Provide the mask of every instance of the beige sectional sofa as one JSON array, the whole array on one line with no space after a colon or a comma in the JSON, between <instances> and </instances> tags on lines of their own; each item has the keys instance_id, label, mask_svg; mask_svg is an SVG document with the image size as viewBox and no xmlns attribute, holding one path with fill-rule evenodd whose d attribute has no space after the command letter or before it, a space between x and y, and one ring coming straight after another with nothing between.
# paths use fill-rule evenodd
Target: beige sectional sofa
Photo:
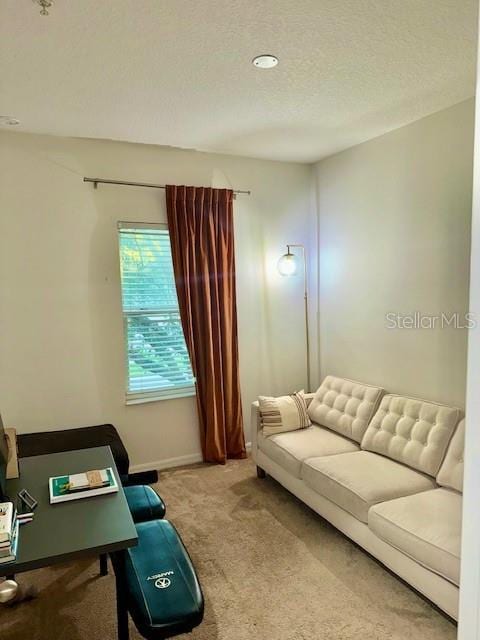
<instances>
[{"instance_id":1,"label":"beige sectional sofa","mask_svg":"<svg viewBox=\"0 0 480 640\"><path fill-rule=\"evenodd\" d=\"M263 437L257 402L252 405L252 453L261 477L266 472L318 513L456 620L458 613L458 606L463 470L464 422L461 410L431 402L387 393L383 389L359 382L327 376L316 393L307 395L308 411L313 424L309 428Z\"/></svg>"}]
</instances>

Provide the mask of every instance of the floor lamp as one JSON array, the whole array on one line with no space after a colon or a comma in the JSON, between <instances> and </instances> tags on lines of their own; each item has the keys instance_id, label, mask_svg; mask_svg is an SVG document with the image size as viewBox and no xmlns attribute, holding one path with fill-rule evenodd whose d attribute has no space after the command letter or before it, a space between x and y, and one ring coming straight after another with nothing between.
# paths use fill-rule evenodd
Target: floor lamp
<instances>
[{"instance_id":1,"label":"floor lamp","mask_svg":"<svg viewBox=\"0 0 480 640\"><path fill-rule=\"evenodd\" d=\"M307 269L306 254L305 246L300 244L287 244L287 253L282 256L278 263L278 270L281 275L286 276L293 276L297 274L298 270L298 263L297 256L291 252L291 248L297 248L302 251L303 263L304 289L305 324L306 356L307 378L307 393L311 391L310 376L310 357L309 334L308 307Z\"/></svg>"}]
</instances>

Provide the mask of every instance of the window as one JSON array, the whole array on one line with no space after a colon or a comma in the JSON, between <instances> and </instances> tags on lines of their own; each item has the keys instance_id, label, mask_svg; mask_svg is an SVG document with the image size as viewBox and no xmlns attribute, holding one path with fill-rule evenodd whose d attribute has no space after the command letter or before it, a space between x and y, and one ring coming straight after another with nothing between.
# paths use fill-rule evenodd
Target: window
<instances>
[{"instance_id":1,"label":"window","mask_svg":"<svg viewBox=\"0 0 480 640\"><path fill-rule=\"evenodd\" d=\"M181 324L174 278L169 234L167 224L119 223L119 238L123 311L127 376L127 404L164 398L180 397L195 394L194 380Z\"/></svg>"}]
</instances>

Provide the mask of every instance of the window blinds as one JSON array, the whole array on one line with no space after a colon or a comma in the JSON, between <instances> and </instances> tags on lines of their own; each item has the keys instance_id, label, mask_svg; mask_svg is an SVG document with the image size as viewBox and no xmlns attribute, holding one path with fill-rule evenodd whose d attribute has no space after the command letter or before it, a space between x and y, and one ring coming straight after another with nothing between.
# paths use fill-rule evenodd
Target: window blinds
<instances>
[{"instance_id":1,"label":"window blinds","mask_svg":"<svg viewBox=\"0 0 480 640\"><path fill-rule=\"evenodd\" d=\"M193 392L194 381L180 319L173 270L170 241L167 226L159 224L119 223L119 236L123 311L127 361L127 397L188 395Z\"/></svg>"}]
</instances>

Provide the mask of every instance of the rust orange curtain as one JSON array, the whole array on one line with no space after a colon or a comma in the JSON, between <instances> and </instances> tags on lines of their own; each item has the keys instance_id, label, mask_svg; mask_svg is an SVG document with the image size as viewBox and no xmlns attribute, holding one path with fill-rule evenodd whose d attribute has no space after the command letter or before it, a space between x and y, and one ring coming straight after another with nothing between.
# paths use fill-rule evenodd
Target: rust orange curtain
<instances>
[{"instance_id":1,"label":"rust orange curtain","mask_svg":"<svg viewBox=\"0 0 480 640\"><path fill-rule=\"evenodd\" d=\"M166 189L167 213L175 277L182 323L197 387L197 401L204 461L225 463L228 458L245 458L245 448L239 379L233 220L233 194L232 190L167 185Z\"/></svg>"}]
</instances>

